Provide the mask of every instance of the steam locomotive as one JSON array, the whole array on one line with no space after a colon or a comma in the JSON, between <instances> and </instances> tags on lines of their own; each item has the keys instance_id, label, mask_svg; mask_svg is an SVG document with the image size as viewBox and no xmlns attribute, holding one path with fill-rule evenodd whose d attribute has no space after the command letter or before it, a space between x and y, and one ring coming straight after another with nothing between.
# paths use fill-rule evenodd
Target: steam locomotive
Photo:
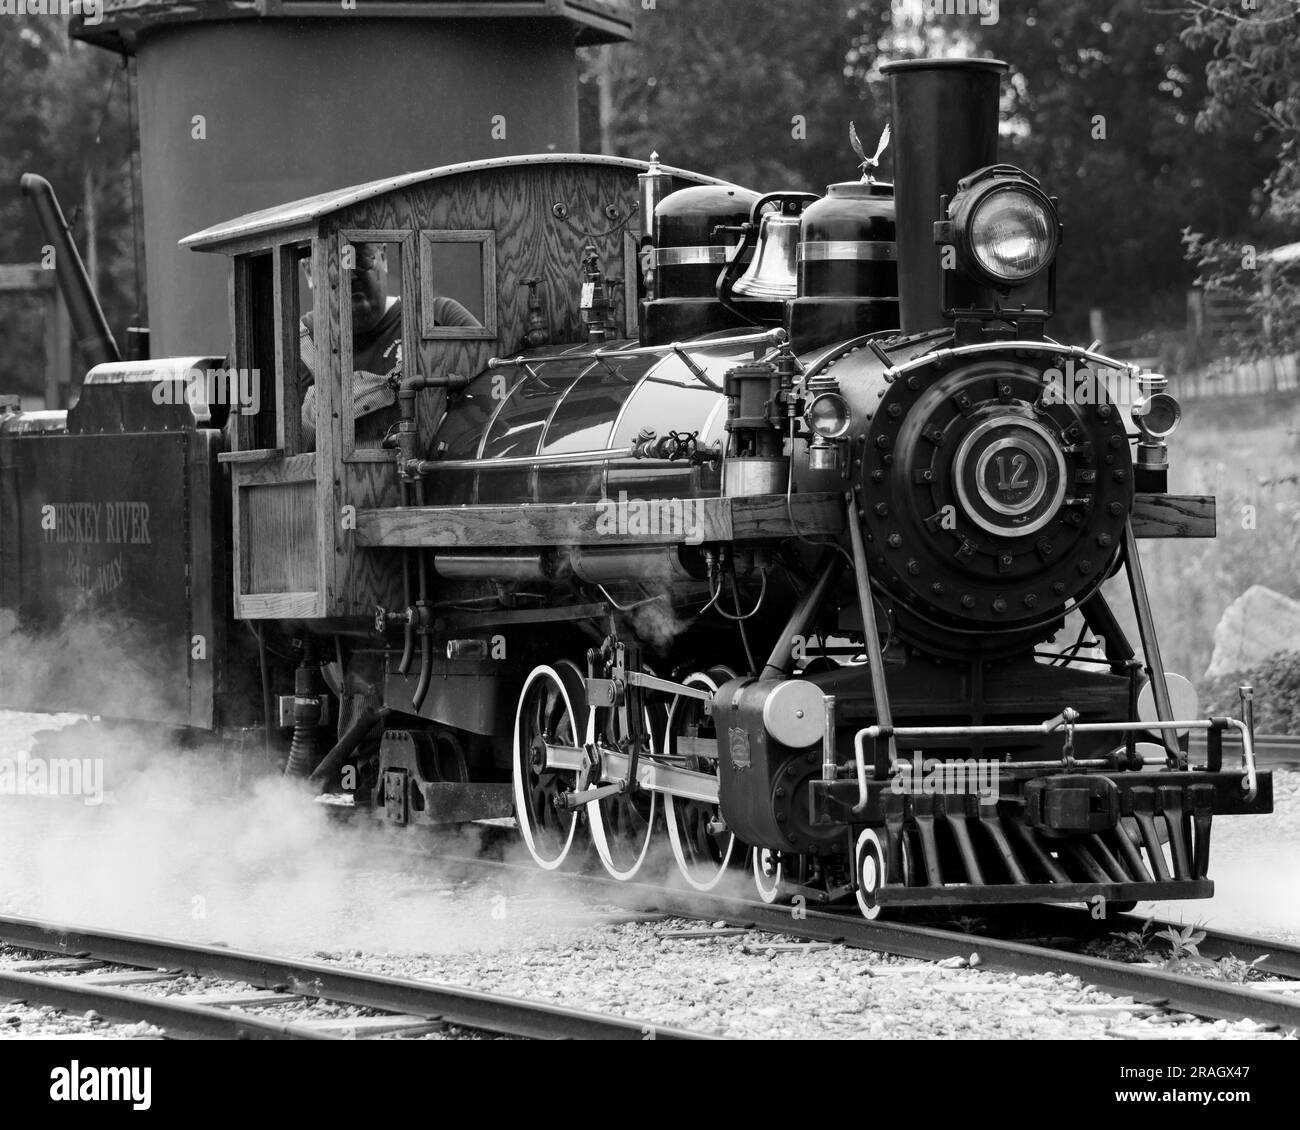
<instances>
[{"instance_id":1,"label":"steam locomotive","mask_svg":"<svg viewBox=\"0 0 1300 1130\"><path fill-rule=\"evenodd\" d=\"M943 59L890 63L895 183L877 182L861 145L863 176L816 194L757 192L665 164L562 154L463 163L322 194L217 225L182 242L231 257L229 356L120 361L42 182L28 181L60 256L79 337L97 357L71 410L0 416L0 600L32 645L7 648L3 705L120 715L220 735L228 752L303 779L324 799L399 825L437 826L511 816L540 868L573 866L585 841L615 879L637 878L664 839L686 884L707 891L747 863L761 898L854 899L867 917L906 906L1206 897L1213 816L1271 812L1271 775L1254 770L1251 716L1199 719L1189 683L1163 668L1138 548L1141 537L1214 536L1214 499L1168 494L1166 441L1180 419L1164 378L1047 336L1062 229L1056 202L1031 175L997 160L999 62ZM362 263L386 262L385 309L397 321L383 382L364 366L355 295ZM1141 634L1135 648L1108 603L1123 573ZM1102 641L1103 655L1051 644L1070 620ZM1243 768L1223 768L1222 735L1242 734ZM1206 730L1206 764L1191 764L1188 734ZM439 314L449 296L472 316L459 325Z\"/></svg>"}]
</instances>

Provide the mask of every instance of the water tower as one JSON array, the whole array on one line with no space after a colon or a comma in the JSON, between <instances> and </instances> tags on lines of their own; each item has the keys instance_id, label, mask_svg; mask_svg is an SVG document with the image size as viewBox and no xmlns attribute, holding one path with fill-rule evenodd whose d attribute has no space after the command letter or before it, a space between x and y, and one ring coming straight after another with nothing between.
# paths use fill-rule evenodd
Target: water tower
<instances>
[{"instance_id":1,"label":"water tower","mask_svg":"<svg viewBox=\"0 0 1300 1130\"><path fill-rule=\"evenodd\" d=\"M631 0L127 0L106 0L100 23L72 20L72 36L134 58L137 78L149 308L153 354L225 354L229 343L225 262L178 249L177 240L224 219L330 189L428 167L523 152L575 152L579 146L575 46L623 41L633 35Z\"/></svg>"}]
</instances>

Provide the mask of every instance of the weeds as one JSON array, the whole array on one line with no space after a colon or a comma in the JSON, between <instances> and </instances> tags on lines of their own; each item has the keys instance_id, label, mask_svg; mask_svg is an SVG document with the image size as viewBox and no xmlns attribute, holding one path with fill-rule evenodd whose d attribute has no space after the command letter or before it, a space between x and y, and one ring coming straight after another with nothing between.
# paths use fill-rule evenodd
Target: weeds
<instances>
[{"instance_id":1,"label":"weeds","mask_svg":"<svg viewBox=\"0 0 1300 1130\"><path fill-rule=\"evenodd\" d=\"M1139 930L1111 933L1108 939L1095 943L1088 948L1096 957L1136 964L1145 964L1170 972L1239 984L1262 979L1262 972L1258 968L1268 955L1262 955L1248 963L1232 954L1216 960L1202 957L1199 948L1207 933L1197 925L1178 927L1172 925L1156 932L1154 918L1144 920ZM1160 943L1166 943L1169 951L1162 953Z\"/></svg>"}]
</instances>

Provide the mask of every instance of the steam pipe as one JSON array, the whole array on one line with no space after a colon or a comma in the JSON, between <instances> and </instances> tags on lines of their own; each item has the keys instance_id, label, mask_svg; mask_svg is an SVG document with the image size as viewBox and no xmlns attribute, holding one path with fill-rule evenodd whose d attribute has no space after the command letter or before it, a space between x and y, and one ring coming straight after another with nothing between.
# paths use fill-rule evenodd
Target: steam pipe
<instances>
[{"instance_id":1,"label":"steam pipe","mask_svg":"<svg viewBox=\"0 0 1300 1130\"><path fill-rule=\"evenodd\" d=\"M398 673L404 677L408 676L414 652L415 622L412 601L412 591L411 574L414 558L414 551L409 549L404 552L402 560L403 606L406 617L404 628L404 643L403 652L398 668ZM402 506L409 506L410 483L403 481L400 486Z\"/></svg>"},{"instance_id":2,"label":"steam pipe","mask_svg":"<svg viewBox=\"0 0 1300 1130\"><path fill-rule=\"evenodd\" d=\"M307 780L308 785L317 792L322 792L331 782L335 773L357 748L368 733L388 716L389 710L366 705L359 713Z\"/></svg>"},{"instance_id":3,"label":"steam pipe","mask_svg":"<svg viewBox=\"0 0 1300 1130\"><path fill-rule=\"evenodd\" d=\"M31 203L46 241L56 249L56 276L66 304L78 347L87 361L88 367L121 360L120 352L98 300L66 220L50 183L44 177L29 173L21 177L21 190Z\"/></svg>"},{"instance_id":4,"label":"steam pipe","mask_svg":"<svg viewBox=\"0 0 1300 1130\"><path fill-rule=\"evenodd\" d=\"M428 577L428 563L425 549L419 547L415 550L417 574L418 596L416 615L419 621L418 628L421 634L420 671L416 689L412 699L413 712L419 713L431 684L432 674L433 643L430 624L425 620L429 606ZM414 486L416 505L424 505L423 481L417 480Z\"/></svg>"},{"instance_id":5,"label":"steam pipe","mask_svg":"<svg viewBox=\"0 0 1300 1130\"><path fill-rule=\"evenodd\" d=\"M1159 721L1168 724L1173 717L1173 708L1143 570L1130 520L1126 520L1123 538L1123 551L1133 604L1138 624L1139 634ZM1160 731L1170 767L1178 767L1183 759L1177 740L1176 727L1168 726Z\"/></svg>"},{"instance_id":6,"label":"steam pipe","mask_svg":"<svg viewBox=\"0 0 1300 1130\"><path fill-rule=\"evenodd\" d=\"M806 636L833 585L838 581L846 562L841 554L833 553L821 574L799 602L772 650L762 671L761 678L784 678L793 669L795 648L793 642L795 636Z\"/></svg>"},{"instance_id":7,"label":"steam pipe","mask_svg":"<svg viewBox=\"0 0 1300 1130\"><path fill-rule=\"evenodd\" d=\"M897 757L897 748L877 623L863 535L857 513L857 502L851 492L846 497L846 508L852 544L854 576L861 610L873 700L880 734L886 737L889 766Z\"/></svg>"},{"instance_id":8,"label":"steam pipe","mask_svg":"<svg viewBox=\"0 0 1300 1130\"><path fill-rule=\"evenodd\" d=\"M1008 64L992 59L937 59L898 61L881 67L891 85L900 324L903 335L949 326L942 314L942 277L939 248L934 244L933 223L941 219L939 197L955 193L959 179L981 168L997 163L999 84ZM957 306L992 305L978 296L988 292L953 272L949 293Z\"/></svg>"},{"instance_id":9,"label":"steam pipe","mask_svg":"<svg viewBox=\"0 0 1300 1130\"><path fill-rule=\"evenodd\" d=\"M418 387L424 387L419 377L403 380L398 391L399 422L397 437L397 446L399 451L400 499L402 507L410 507L414 487L410 477L404 469L415 460L419 437L415 403ZM413 568L423 569L423 559L417 556L417 551L407 549L402 558L403 603L405 615L403 652L398 668L399 675L408 676L413 657L416 623L416 611L412 603L412 587L411 574Z\"/></svg>"}]
</instances>

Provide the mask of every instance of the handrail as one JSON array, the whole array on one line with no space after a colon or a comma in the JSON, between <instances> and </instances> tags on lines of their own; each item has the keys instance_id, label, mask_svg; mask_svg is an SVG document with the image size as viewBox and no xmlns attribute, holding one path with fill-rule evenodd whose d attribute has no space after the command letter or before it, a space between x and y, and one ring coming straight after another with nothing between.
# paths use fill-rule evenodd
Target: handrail
<instances>
[{"instance_id":1,"label":"handrail","mask_svg":"<svg viewBox=\"0 0 1300 1130\"><path fill-rule=\"evenodd\" d=\"M974 343L937 350L920 355L886 370L885 377L895 378L910 371L954 358L985 353L1001 353L1009 351L1036 352L1053 354L1082 359L1116 369L1139 373L1140 367L1093 351L1086 348L1039 340L1001 340Z\"/></svg>"},{"instance_id":2,"label":"handrail","mask_svg":"<svg viewBox=\"0 0 1300 1130\"><path fill-rule=\"evenodd\" d=\"M897 727L876 725L860 728L854 738L856 776L859 788L859 802L854 811L864 810L868 799L865 742L887 736L891 738L947 737L1049 734L1065 726L1077 733L1096 733L1142 731L1157 729L1176 730L1222 730L1227 724L1240 732L1243 744L1244 796L1248 803L1257 797L1257 776L1252 736L1249 727L1242 721L1232 718L1159 721L1155 723L1141 721L1085 723L1073 722L1069 716L1078 714L1068 709L1053 718L1036 724ZM1076 768L1100 768L1110 763L1102 760L1081 760L1071 762ZM1009 769L1038 764L1009 762ZM1163 764L1166 760L1162 757L1147 763Z\"/></svg>"},{"instance_id":3,"label":"handrail","mask_svg":"<svg viewBox=\"0 0 1300 1130\"><path fill-rule=\"evenodd\" d=\"M626 348L598 348L593 350L535 357L520 355L510 358L489 358L486 368L493 370L510 367L532 366L555 362L578 360L582 361L673 353L679 354L686 349L698 350L784 344L788 339L785 330L779 327L764 332L717 339L699 339L687 342L676 342Z\"/></svg>"}]
</instances>

